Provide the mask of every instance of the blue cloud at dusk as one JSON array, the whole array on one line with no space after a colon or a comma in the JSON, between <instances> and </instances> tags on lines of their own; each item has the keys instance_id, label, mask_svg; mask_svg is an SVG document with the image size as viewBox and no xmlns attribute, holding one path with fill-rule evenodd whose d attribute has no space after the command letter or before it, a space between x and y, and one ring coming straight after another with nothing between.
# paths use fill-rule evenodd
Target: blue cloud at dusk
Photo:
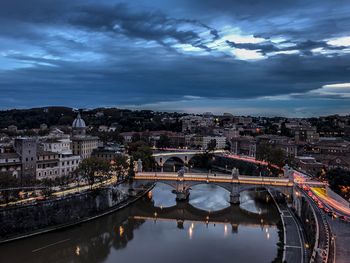
<instances>
[{"instance_id":1,"label":"blue cloud at dusk","mask_svg":"<svg viewBox=\"0 0 350 263\"><path fill-rule=\"evenodd\" d=\"M51 105L62 105L76 107L90 107L109 106L135 108L147 108L155 110L200 112L207 111L257 115L270 115L305 116L339 113L348 115L350 107L350 2L343 0L323 1L309 0L265 1L261 0L241 1L201 1L197 0L159 1L105 1L60 0L56 1L34 0L30 1L2 0L0 11L0 108L21 108Z\"/></svg>"}]
</instances>

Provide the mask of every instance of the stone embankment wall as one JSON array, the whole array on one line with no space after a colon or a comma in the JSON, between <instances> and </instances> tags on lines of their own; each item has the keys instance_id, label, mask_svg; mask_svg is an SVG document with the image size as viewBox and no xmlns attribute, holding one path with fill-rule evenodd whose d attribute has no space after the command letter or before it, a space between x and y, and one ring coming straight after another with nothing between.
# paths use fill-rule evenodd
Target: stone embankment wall
<instances>
[{"instance_id":1,"label":"stone embankment wall","mask_svg":"<svg viewBox=\"0 0 350 263\"><path fill-rule=\"evenodd\" d=\"M106 212L115 208L126 201L127 195L120 193L117 189L109 188L101 189L97 192L87 192L59 199L43 201L37 204L18 207L5 208L0 210L0 242L16 237L29 235L40 232L59 228L77 223Z\"/></svg>"}]
</instances>

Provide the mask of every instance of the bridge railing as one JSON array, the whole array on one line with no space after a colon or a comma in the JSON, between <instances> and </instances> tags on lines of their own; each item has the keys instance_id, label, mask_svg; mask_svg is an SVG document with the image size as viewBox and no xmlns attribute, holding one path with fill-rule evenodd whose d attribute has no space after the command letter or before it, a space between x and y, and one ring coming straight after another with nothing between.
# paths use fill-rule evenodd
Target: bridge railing
<instances>
[{"instance_id":1,"label":"bridge railing","mask_svg":"<svg viewBox=\"0 0 350 263\"><path fill-rule=\"evenodd\" d=\"M243 176L233 177L232 175L222 174L208 174L190 173L186 173L183 177L179 177L176 173L161 173L147 172L137 173L135 178L138 179L142 179L142 178L154 180L162 180L160 179L177 181L182 180L204 181L215 182L219 181L227 183L234 183L249 184L264 185L287 186L291 186L294 184L288 178L272 177L263 177Z\"/></svg>"}]
</instances>

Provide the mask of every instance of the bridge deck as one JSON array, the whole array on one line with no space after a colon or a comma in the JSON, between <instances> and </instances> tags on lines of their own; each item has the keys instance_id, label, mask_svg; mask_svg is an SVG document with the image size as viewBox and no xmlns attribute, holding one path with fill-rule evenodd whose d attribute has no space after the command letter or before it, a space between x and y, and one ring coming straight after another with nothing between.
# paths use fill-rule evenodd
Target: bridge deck
<instances>
[{"instance_id":1,"label":"bridge deck","mask_svg":"<svg viewBox=\"0 0 350 263\"><path fill-rule=\"evenodd\" d=\"M211 183L209 182L220 183L228 183L243 184L260 185L283 186L287 186L291 187L294 183L287 178L275 177L262 177L244 176L232 177L231 175L223 174L210 174L190 173L186 173L183 177L179 177L177 173L170 173L162 172L164 173L145 172L135 174L135 179L137 180L170 181L192 181Z\"/></svg>"}]
</instances>

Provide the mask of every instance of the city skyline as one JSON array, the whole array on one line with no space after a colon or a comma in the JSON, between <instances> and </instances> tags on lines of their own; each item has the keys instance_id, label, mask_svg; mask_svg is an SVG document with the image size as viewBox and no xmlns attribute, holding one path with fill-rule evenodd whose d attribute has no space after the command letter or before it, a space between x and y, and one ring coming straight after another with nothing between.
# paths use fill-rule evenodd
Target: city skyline
<instances>
[{"instance_id":1,"label":"city skyline","mask_svg":"<svg viewBox=\"0 0 350 263\"><path fill-rule=\"evenodd\" d=\"M211 1L139 1L131 3L124 1L60 1L50 2L39 0L28 2L4 0L0 12L0 109L23 108L58 105L80 108L111 107L197 113L209 111L216 113L230 112L238 115L304 117L332 114L349 114L350 96L350 31L350 5L346 0L328 1L251 1L243 3L239 1L222 1L218 4Z\"/></svg>"}]
</instances>

